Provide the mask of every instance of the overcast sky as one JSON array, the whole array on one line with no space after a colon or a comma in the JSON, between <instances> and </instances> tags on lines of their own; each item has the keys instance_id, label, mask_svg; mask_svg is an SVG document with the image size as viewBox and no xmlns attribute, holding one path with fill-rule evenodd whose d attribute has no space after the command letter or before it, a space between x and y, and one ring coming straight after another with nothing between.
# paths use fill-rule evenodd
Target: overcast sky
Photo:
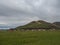
<instances>
[{"instance_id":1,"label":"overcast sky","mask_svg":"<svg viewBox=\"0 0 60 45\"><path fill-rule=\"evenodd\" d=\"M0 0L0 28L10 28L18 26L23 25L32 21L37 20L44 20L50 22L60 21L60 0Z\"/></svg>"}]
</instances>

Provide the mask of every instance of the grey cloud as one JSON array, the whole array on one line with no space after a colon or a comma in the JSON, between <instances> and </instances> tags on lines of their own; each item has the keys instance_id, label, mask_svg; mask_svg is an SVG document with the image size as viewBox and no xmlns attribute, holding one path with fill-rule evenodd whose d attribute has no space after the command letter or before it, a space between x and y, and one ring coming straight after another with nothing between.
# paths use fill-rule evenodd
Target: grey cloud
<instances>
[{"instance_id":1,"label":"grey cloud","mask_svg":"<svg viewBox=\"0 0 60 45\"><path fill-rule=\"evenodd\" d=\"M60 21L59 18L60 20L60 0L0 0L0 24L2 24L6 26L8 25L8 26L15 27L19 25L21 25L31 22L29 21L38 20L40 19L41 20L45 20L49 22ZM12 25L13 25L14 26L12 26Z\"/></svg>"}]
</instances>

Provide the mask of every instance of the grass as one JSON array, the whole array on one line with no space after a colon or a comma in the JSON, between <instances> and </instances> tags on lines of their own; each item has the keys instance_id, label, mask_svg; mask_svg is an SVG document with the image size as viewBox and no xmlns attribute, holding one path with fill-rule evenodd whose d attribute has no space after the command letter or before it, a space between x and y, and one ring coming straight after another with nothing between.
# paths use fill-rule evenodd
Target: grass
<instances>
[{"instance_id":1,"label":"grass","mask_svg":"<svg viewBox=\"0 0 60 45\"><path fill-rule=\"evenodd\" d=\"M0 31L0 45L60 45L60 31L33 31L35 32L30 31L26 32L28 31L23 32L19 31L10 32L8 31Z\"/></svg>"}]
</instances>

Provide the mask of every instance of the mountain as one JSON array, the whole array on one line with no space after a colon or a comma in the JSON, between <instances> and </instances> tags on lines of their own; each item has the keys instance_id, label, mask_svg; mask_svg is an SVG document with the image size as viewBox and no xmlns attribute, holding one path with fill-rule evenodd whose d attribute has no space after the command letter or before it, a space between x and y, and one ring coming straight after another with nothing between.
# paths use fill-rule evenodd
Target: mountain
<instances>
[{"instance_id":1,"label":"mountain","mask_svg":"<svg viewBox=\"0 0 60 45\"><path fill-rule=\"evenodd\" d=\"M37 21L33 21L23 26L16 27L16 29L28 29L26 28L31 29L32 27L32 29L36 28L34 29L57 29L59 27L54 24L46 22L46 21L39 20Z\"/></svg>"},{"instance_id":2,"label":"mountain","mask_svg":"<svg viewBox=\"0 0 60 45\"><path fill-rule=\"evenodd\" d=\"M54 22L53 24L58 25L56 26L60 27L60 22Z\"/></svg>"}]
</instances>

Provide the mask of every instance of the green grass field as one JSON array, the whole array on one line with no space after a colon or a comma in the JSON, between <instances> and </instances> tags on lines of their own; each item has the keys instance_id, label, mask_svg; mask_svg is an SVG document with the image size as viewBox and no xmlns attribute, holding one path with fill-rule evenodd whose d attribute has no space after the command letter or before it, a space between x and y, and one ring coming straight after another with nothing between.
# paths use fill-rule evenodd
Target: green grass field
<instances>
[{"instance_id":1,"label":"green grass field","mask_svg":"<svg viewBox=\"0 0 60 45\"><path fill-rule=\"evenodd\" d=\"M30 31L26 32L16 31L12 32L6 31L0 31L0 45L60 45L60 31L39 31L41 32L37 31L33 31L35 32Z\"/></svg>"}]
</instances>

